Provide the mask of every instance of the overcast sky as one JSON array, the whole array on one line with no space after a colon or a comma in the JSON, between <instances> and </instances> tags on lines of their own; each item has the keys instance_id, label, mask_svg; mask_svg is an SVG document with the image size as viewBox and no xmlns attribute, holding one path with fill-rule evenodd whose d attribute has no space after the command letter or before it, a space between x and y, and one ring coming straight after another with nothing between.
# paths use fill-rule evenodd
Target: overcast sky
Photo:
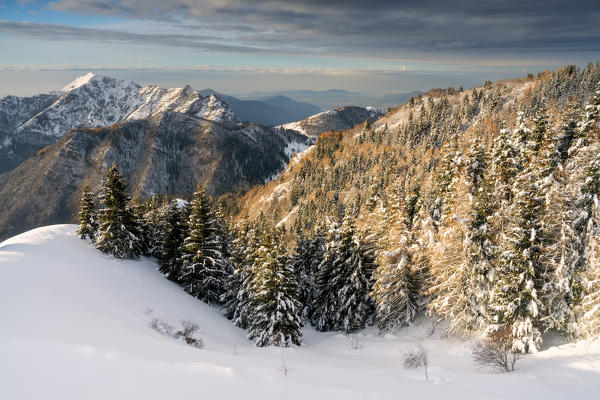
<instances>
[{"instance_id":1,"label":"overcast sky","mask_svg":"<svg viewBox=\"0 0 600 400\"><path fill-rule=\"evenodd\" d=\"M440 87L477 85L488 79L495 80L568 64L583 65L600 60L600 6L597 0L583 1L471 0L453 1L315 0L273 1L243 0L60 0L54 1L0 0L0 97L7 94L28 95L60 88L77 76L90 71L109 76L132 79L142 84L156 83L162 86L179 86L188 83L197 88L212 88L221 92L237 95L263 90L312 89L321 90L335 88L377 94L396 93Z\"/></svg>"}]
</instances>

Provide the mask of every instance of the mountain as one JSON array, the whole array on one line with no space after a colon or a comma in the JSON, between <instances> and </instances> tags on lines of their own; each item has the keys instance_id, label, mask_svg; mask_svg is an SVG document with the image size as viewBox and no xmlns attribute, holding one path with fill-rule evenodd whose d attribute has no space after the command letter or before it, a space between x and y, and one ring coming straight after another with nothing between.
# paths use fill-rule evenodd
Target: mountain
<instances>
[{"instance_id":1,"label":"mountain","mask_svg":"<svg viewBox=\"0 0 600 400\"><path fill-rule=\"evenodd\" d=\"M4 141L0 149L0 182L0 236L18 233L40 225L73 221L77 211L80 187L84 179L90 181L94 190L99 190L104 169L115 162L129 181L131 194L145 199L153 194L183 195L192 192L199 182L214 196L247 189L277 177L293 155L306 149L321 132L328 130L346 128L381 114L377 111L354 108L323 113L307 121L300 121L286 129L242 122L228 104L227 98L211 91L196 91L189 87L166 89L154 85L143 87L133 82L89 74L78 78L57 93L27 98L7 97L0 102ZM264 107L293 103L287 99L273 98Z\"/></svg>"},{"instance_id":2,"label":"mountain","mask_svg":"<svg viewBox=\"0 0 600 400\"><path fill-rule=\"evenodd\" d=\"M325 91L303 90L299 90L268 92L255 92L248 95L248 99L259 99L271 96L285 96L296 101L314 104L324 110L333 109L345 106L377 107L378 108L398 107L408 102L411 97L416 97L424 93L420 91L414 91L406 93L399 93L380 96L366 94L337 89L323 90Z\"/></svg>"},{"instance_id":3,"label":"mountain","mask_svg":"<svg viewBox=\"0 0 600 400\"><path fill-rule=\"evenodd\" d=\"M288 349L256 348L246 337L246 332L236 327L221 315L221 311L198 300L161 275L153 259L118 260L100 253L89 242L77 238L74 225L58 225L36 229L0 243L0 314L3 318L0 333L2 391L4 399L89 400L162 399L172 397L175 390L183 398L196 398L200 387L204 398L273 400L278 399L300 400L321 398L355 400L369 398L396 399L400 390L407 398L434 399L480 399L490 392L498 398L590 399L597 390L600 344L585 342L552 346L537 354L528 355L519 371L507 375L476 370L471 361L471 342L446 336L439 324L432 331L430 323L416 324L393 334L380 334L373 328L348 335L337 333L320 333L307 326L303 328L304 345ZM428 349L431 361L428 382L420 370L402 368L405 349L412 348L417 342ZM167 332L180 330L186 322L199 325L194 337L203 341L203 348L192 347ZM289 372L284 375L284 364Z\"/></svg>"},{"instance_id":4,"label":"mountain","mask_svg":"<svg viewBox=\"0 0 600 400\"><path fill-rule=\"evenodd\" d=\"M164 89L154 86L142 87L134 82L104 77L90 73L76 79L53 97L52 95L27 99L4 99L0 104L0 115L12 114L21 103L39 105L26 110L21 118L14 119L1 127L4 139L0 146L0 173L11 169L46 146L54 144L64 135L72 129L106 127L121 122L145 119L169 111L188 114L211 121L236 124L241 123L224 101L216 95L203 96L188 86L182 88Z\"/></svg>"},{"instance_id":5,"label":"mountain","mask_svg":"<svg viewBox=\"0 0 600 400\"><path fill-rule=\"evenodd\" d=\"M254 188L239 199L234 199L231 208L238 219L246 218L252 220L266 214L275 223L286 227L288 232L307 232L322 223L325 216L354 215L365 225L369 220L371 228L375 223L371 214L374 201L384 202L398 190L406 194L413 190L419 191L423 216L434 212L438 190L435 185L441 167L443 154L440 149L445 143L460 149L460 155L450 159L458 163L466 157L472 139L476 138L485 144L486 155L490 155L503 127L514 128L520 111L529 117L528 126L534 126L531 120L544 106L548 110L557 145L569 135L561 130L576 123L571 120L574 110L580 111L600 80L600 69L594 65L581 69L571 67L541 74L536 78L511 79L463 91L433 89L413 103L391 110L368 126L361 124L341 132L332 132L321 135L315 144L298 156L277 179L262 186ZM300 123L282 125L309 134L305 127L310 118Z\"/></svg>"},{"instance_id":6,"label":"mountain","mask_svg":"<svg viewBox=\"0 0 600 400\"><path fill-rule=\"evenodd\" d=\"M303 120L281 125L280 127L285 130L292 130L305 135L316 138L323 132L332 131L341 131L351 129L356 125L363 122L368 119L372 121L376 120L386 114L381 110L370 107L365 108L359 107L354 107L350 106L324 112L314 115Z\"/></svg>"},{"instance_id":7,"label":"mountain","mask_svg":"<svg viewBox=\"0 0 600 400\"><path fill-rule=\"evenodd\" d=\"M241 100L231 96L220 95L227 103L235 114L243 121L249 121L267 125L278 125L303 119L322 111L320 108L308 103L294 101L284 96L275 96L257 100Z\"/></svg>"},{"instance_id":8,"label":"mountain","mask_svg":"<svg viewBox=\"0 0 600 400\"><path fill-rule=\"evenodd\" d=\"M0 230L3 237L41 225L72 221L76 215L82 182L87 179L95 190L99 190L105 168L113 163L117 164L129 183L129 192L144 199L154 194L173 194L182 195L193 192L197 184L201 183L211 195L246 189L276 177L285 166L293 154L307 147L313 139L299 133L253 124L242 124L230 116L226 119L222 118L223 108L216 114L209 101L199 114L194 107L193 113L169 111L163 111L144 119L134 119L102 128L79 128L68 132L56 144L46 148L14 169L0 175ZM214 119L203 118L209 113ZM180 106L188 110L189 103ZM136 112L145 112L141 106ZM221 122L215 121L218 115Z\"/></svg>"}]
</instances>

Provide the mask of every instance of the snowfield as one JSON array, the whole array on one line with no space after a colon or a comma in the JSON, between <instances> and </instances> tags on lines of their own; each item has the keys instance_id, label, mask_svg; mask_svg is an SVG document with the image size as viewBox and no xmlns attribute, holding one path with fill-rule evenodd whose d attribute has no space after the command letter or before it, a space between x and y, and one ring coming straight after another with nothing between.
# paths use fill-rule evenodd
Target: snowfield
<instances>
[{"instance_id":1,"label":"snowfield","mask_svg":"<svg viewBox=\"0 0 600 400\"><path fill-rule=\"evenodd\" d=\"M88 242L77 238L75 225L58 225L36 229L0 243L0 399L164 399L168 398L277 399L585 399L598 398L600 391L600 343L556 344L522 360L513 374L502 374L477 370L471 362L469 342L446 338L439 326L431 335L431 324L426 322L392 335L378 335L374 328L352 335L318 333L308 327L304 329L304 346L286 349L254 347L242 330L235 327L215 309L193 298L158 273L154 260L120 261L100 253ZM179 329L182 320L197 322L204 349L194 348L177 339L163 335L149 327L155 317ZM425 381L423 371L402 368L405 348L420 342L430 351L429 381ZM283 359L289 371L284 376Z\"/></svg>"}]
</instances>

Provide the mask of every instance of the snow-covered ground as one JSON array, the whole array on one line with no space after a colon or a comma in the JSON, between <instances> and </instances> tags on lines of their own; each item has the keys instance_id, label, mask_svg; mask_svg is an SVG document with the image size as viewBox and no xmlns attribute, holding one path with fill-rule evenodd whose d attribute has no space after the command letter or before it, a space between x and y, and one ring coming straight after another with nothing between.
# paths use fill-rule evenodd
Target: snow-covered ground
<instances>
[{"instance_id":1,"label":"snow-covered ground","mask_svg":"<svg viewBox=\"0 0 600 400\"><path fill-rule=\"evenodd\" d=\"M77 238L74 225L58 225L34 230L0 243L0 399L164 399L169 398L230 399L594 399L600 395L600 345L585 343L557 345L525 358L511 375L479 371L472 365L468 342L445 338L440 329L428 336L432 325L425 323L392 335L379 336L374 328L352 336L360 349L353 349L351 336L333 333L323 334L304 328L304 346L287 349L255 348L245 337L245 332L232 325L216 310L191 297L158 274L153 260L119 261L98 252L88 243ZM205 348L198 349L153 330L149 325L155 317L178 328L184 319L198 323ZM422 371L404 369L402 365L405 348L420 342L430 351L429 381L425 381ZM283 372L283 358L289 370L286 378Z\"/></svg>"}]
</instances>

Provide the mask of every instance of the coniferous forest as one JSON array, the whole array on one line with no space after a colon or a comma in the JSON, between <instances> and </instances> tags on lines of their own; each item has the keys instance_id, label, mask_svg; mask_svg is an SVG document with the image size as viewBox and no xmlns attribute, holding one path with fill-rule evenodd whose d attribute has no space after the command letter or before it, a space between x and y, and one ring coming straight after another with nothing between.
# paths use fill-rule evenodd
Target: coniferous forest
<instances>
[{"instance_id":1,"label":"coniferous forest","mask_svg":"<svg viewBox=\"0 0 600 400\"><path fill-rule=\"evenodd\" d=\"M292 163L279 179L241 195L211 199L200 185L186 200L156 195L146 201L129 199L127 184L114 164L107 171L101 192L95 196L86 185L82 191L79 235L91 239L99 250L119 258L154 256L163 275L197 298L221 308L232 323L246 330L256 346L285 346L301 344L302 326L310 323L318 331L352 332L375 323L381 332L392 332L412 324L420 314L436 322L445 321L448 333L458 335L509 330L513 352L530 353L539 350L544 332L558 332L568 340L599 337L600 325L600 66L592 63L585 68L567 67L512 81L487 82L480 88L432 90L382 117L402 116L398 123L369 121L349 131L323 133L305 155Z\"/></svg>"}]
</instances>

